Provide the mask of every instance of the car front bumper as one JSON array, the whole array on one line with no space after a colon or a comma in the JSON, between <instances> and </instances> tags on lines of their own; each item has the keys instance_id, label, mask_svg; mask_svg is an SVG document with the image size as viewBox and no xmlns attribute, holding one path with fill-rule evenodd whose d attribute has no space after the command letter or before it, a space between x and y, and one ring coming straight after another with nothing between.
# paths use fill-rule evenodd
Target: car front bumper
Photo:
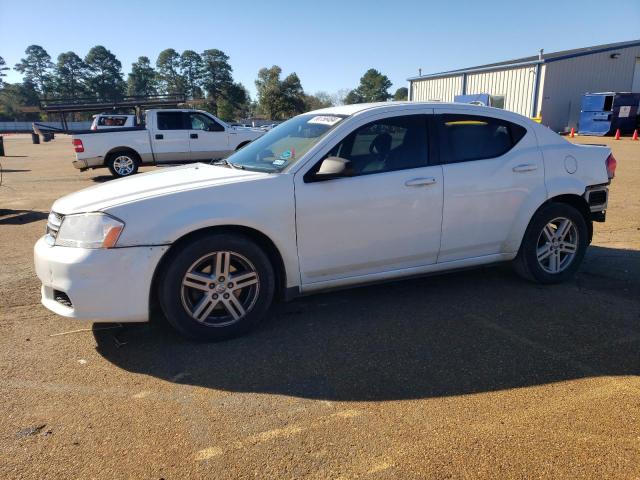
<instances>
[{"instance_id":1,"label":"car front bumper","mask_svg":"<svg viewBox=\"0 0 640 480\"><path fill-rule=\"evenodd\" d=\"M65 317L98 322L144 322L149 320L149 305L150 289L154 272L168 246L148 246L107 249L87 249L57 246L49 246L42 237L34 246L34 259L36 272L42 283L42 304L50 310Z\"/></svg>"}]
</instances>

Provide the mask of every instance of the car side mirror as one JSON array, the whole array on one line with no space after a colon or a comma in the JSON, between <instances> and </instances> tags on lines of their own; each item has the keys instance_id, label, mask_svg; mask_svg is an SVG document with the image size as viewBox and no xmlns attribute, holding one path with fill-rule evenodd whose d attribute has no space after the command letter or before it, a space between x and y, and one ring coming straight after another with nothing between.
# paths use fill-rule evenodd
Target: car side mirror
<instances>
[{"instance_id":1,"label":"car side mirror","mask_svg":"<svg viewBox=\"0 0 640 480\"><path fill-rule=\"evenodd\" d=\"M321 164L319 169L314 176L314 180L328 180L336 178L340 178L353 176L355 172L353 170L350 160L335 156L331 156L324 159Z\"/></svg>"}]
</instances>

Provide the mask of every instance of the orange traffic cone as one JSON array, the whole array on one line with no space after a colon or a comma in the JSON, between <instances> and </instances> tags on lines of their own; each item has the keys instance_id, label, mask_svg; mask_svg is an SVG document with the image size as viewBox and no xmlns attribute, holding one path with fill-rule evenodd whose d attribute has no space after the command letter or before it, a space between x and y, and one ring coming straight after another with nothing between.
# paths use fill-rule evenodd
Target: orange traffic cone
<instances>
[{"instance_id":1,"label":"orange traffic cone","mask_svg":"<svg viewBox=\"0 0 640 480\"><path fill-rule=\"evenodd\" d=\"M621 135L620 133L620 129L617 129L615 135L615 140L620 140Z\"/></svg>"},{"instance_id":2,"label":"orange traffic cone","mask_svg":"<svg viewBox=\"0 0 640 480\"><path fill-rule=\"evenodd\" d=\"M632 137L632 140L637 141L639 140L638 135L638 131L636 128L636 131L635 129Z\"/></svg>"},{"instance_id":3,"label":"orange traffic cone","mask_svg":"<svg viewBox=\"0 0 640 480\"><path fill-rule=\"evenodd\" d=\"M572 138L574 138L575 134L575 130L574 127L571 127L570 133L569 137Z\"/></svg>"}]
</instances>

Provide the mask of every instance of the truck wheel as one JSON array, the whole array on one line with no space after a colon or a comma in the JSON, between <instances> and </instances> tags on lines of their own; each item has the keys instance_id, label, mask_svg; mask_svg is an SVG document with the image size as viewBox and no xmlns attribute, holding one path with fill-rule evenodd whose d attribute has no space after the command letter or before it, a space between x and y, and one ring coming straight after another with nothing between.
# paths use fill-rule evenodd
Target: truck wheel
<instances>
[{"instance_id":1,"label":"truck wheel","mask_svg":"<svg viewBox=\"0 0 640 480\"><path fill-rule=\"evenodd\" d=\"M197 340L215 341L236 337L250 330L264 317L272 301L275 288L275 276L269 258L255 243L245 236L225 233L214 233L198 237L177 249L169 259L159 284L158 296L162 309L170 324L186 337Z\"/></svg>"},{"instance_id":2,"label":"truck wheel","mask_svg":"<svg viewBox=\"0 0 640 480\"><path fill-rule=\"evenodd\" d=\"M549 284L562 282L572 277L578 269L586 251L588 243L588 231L586 221L582 214L572 206L560 203L551 203L544 206L536 212L527 229L514 265L518 274L527 279L538 283Z\"/></svg>"},{"instance_id":3,"label":"truck wheel","mask_svg":"<svg viewBox=\"0 0 640 480\"><path fill-rule=\"evenodd\" d=\"M139 156L132 152L117 152L109 155L107 162L107 165L111 173L114 177L119 178L130 176L137 173L140 162Z\"/></svg>"}]
</instances>

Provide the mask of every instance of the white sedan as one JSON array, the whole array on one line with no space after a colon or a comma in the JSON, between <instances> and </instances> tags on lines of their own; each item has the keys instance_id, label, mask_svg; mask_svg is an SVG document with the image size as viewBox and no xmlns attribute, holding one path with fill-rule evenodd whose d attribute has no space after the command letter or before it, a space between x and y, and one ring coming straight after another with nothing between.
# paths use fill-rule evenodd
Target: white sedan
<instances>
[{"instance_id":1,"label":"white sedan","mask_svg":"<svg viewBox=\"0 0 640 480\"><path fill-rule=\"evenodd\" d=\"M289 298L318 291L512 260L523 277L544 284L564 281L576 272L592 237L592 221L605 221L609 184L617 163L606 147L572 145L548 129L512 112L460 104L382 103L335 107L296 116L229 157L225 163L213 165L200 164L169 168L88 188L57 200L52 207L46 234L35 246L35 267L42 284L42 303L62 316L104 322L147 322L151 304L159 304L170 323L185 336L200 339L221 339L243 334L263 318L274 298Z\"/></svg>"}]
</instances>

